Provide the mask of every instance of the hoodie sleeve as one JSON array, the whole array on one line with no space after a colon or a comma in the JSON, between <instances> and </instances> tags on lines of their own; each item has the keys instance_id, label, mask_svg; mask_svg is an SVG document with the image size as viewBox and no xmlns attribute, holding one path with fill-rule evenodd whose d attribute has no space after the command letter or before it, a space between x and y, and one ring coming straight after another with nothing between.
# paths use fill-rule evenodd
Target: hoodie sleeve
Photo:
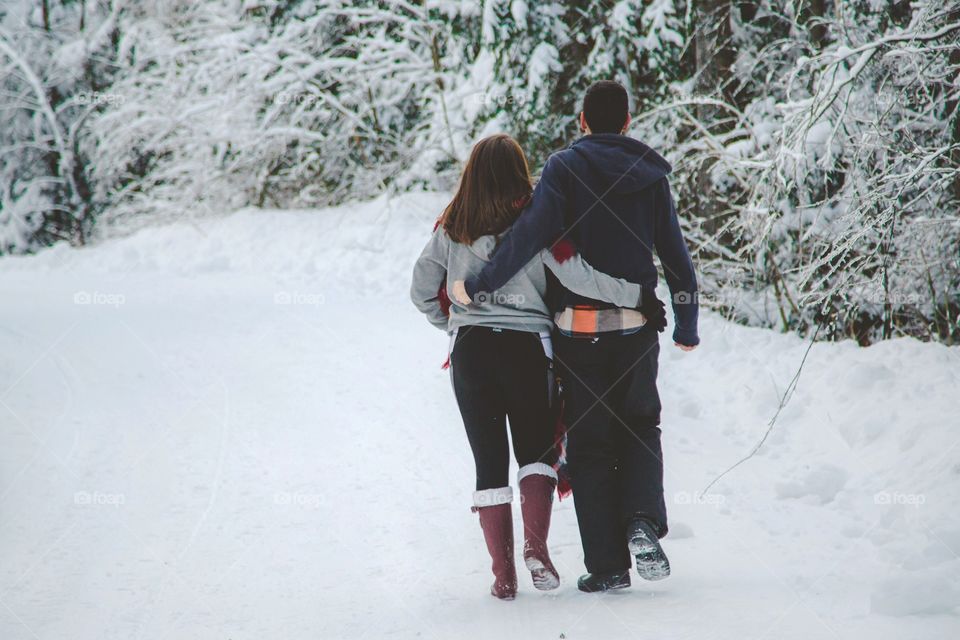
<instances>
[{"instance_id":1,"label":"hoodie sleeve","mask_svg":"<svg viewBox=\"0 0 960 640\"><path fill-rule=\"evenodd\" d=\"M448 330L448 318L443 310L440 299L440 291L446 286L447 268L447 263L449 252L449 241L443 228L438 228L434 232L415 264L410 292L411 299L416 308L427 316L428 321L439 329Z\"/></svg>"},{"instance_id":2,"label":"hoodie sleeve","mask_svg":"<svg viewBox=\"0 0 960 640\"><path fill-rule=\"evenodd\" d=\"M555 153L546 163L532 197L531 202L511 228L503 237L491 258L479 273L467 279L464 286L471 299L479 292L494 292L504 285L537 255L543 249L551 244L562 232L566 202L563 192L563 181L565 173L562 160Z\"/></svg>"},{"instance_id":3,"label":"hoodie sleeve","mask_svg":"<svg viewBox=\"0 0 960 640\"><path fill-rule=\"evenodd\" d=\"M700 343L697 331L698 317L698 288L694 268L681 230L667 179L652 187L657 190L655 197L656 223L654 241L656 251L664 270L664 274L670 291L675 320L674 342L691 347Z\"/></svg>"},{"instance_id":4,"label":"hoodie sleeve","mask_svg":"<svg viewBox=\"0 0 960 640\"><path fill-rule=\"evenodd\" d=\"M596 270L577 253L561 261L557 259L549 249L545 249L540 252L540 258L545 266L558 278L564 287L577 294L591 299L604 301L623 308L636 308L639 304L641 286Z\"/></svg>"}]
</instances>

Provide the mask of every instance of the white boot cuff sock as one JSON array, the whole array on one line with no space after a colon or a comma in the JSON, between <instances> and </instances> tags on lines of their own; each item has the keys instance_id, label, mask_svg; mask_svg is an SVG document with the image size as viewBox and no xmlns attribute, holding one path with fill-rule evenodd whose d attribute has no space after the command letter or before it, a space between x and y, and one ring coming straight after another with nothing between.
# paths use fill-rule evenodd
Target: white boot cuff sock
<instances>
[{"instance_id":1,"label":"white boot cuff sock","mask_svg":"<svg viewBox=\"0 0 960 640\"><path fill-rule=\"evenodd\" d=\"M513 491L510 486L476 491L473 494L473 503L475 508L479 508L511 503L513 500Z\"/></svg>"},{"instance_id":2,"label":"white boot cuff sock","mask_svg":"<svg viewBox=\"0 0 960 640\"><path fill-rule=\"evenodd\" d=\"M528 476L535 475L544 475L556 481L558 478L557 473L552 466L539 462L535 462L521 467L518 472L518 483Z\"/></svg>"}]
</instances>

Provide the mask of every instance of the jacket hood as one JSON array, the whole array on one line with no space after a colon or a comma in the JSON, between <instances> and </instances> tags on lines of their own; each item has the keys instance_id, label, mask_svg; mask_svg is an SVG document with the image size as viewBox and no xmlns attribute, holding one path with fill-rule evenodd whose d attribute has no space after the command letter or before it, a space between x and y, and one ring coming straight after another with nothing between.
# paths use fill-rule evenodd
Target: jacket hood
<instances>
[{"instance_id":1,"label":"jacket hood","mask_svg":"<svg viewBox=\"0 0 960 640\"><path fill-rule=\"evenodd\" d=\"M663 157L644 143L623 134L586 134L569 147L581 159L587 163L602 186L602 190L622 194L640 191L660 180L671 173L672 167Z\"/></svg>"},{"instance_id":2,"label":"jacket hood","mask_svg":"<svg viewBox=\"0 0 960 640\"><path fill-rule=\"evenodd\" d=\"M493 235L485 235L475 240L472 244L468 245L469 251L479 258L485 261L489 261L491 255L497 244L498 237Z\"/></svg>"}]
</instances>

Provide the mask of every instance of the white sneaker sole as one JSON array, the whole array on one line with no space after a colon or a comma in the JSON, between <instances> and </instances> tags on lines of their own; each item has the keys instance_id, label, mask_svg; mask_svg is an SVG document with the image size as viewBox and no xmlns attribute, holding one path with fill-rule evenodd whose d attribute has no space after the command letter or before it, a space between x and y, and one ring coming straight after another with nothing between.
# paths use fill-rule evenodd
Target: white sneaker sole
<instances>
[{"instance_id":1,"label":"white sneaker sole","mask_svg":"<svg viewBox=\"0 0 960 640\"><path fill-rule=\"evenodd\" d=\"M642 578L649 581L655 581L667 578L670 574L670 567L669 562L662 550L656 542L652 542L645 537L637 537L631 539L628 544L630 552L635 557L637 574Z\"/></svg>"},{"instance_id":2,"label":"white sneaker sole","mask_svg":"<svg viewBox=\"0 0 960 640\"><path fill-rule=\"evenodd\" d=\"M527 569L530 571L534 586L538 590L545 591L557 589L560 583L559 578L556 574L552 572L539 560L535 558L526 558L525 562Z\"/></svg>"}]
</instances>

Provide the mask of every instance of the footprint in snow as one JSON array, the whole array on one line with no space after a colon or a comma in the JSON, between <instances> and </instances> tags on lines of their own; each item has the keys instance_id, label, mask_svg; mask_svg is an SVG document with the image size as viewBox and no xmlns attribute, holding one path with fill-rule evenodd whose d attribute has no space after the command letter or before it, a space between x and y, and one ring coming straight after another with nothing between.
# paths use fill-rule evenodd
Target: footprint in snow
<instances>
[{"instance_id":1,"label":"footprint in snow","mask_svg":"<svg viewBox=\"0 0 960 640\"><path fill-rule=\"evenodd\" d=\"M848 473L842 468L832 465L825 465L807 472L801 479L777 483L775 489L777 497L781 499L791 499L810 498L821 504L827 504L833 501L837 495L844 487L848 479Z\"/></svg>"}]
</instances>

